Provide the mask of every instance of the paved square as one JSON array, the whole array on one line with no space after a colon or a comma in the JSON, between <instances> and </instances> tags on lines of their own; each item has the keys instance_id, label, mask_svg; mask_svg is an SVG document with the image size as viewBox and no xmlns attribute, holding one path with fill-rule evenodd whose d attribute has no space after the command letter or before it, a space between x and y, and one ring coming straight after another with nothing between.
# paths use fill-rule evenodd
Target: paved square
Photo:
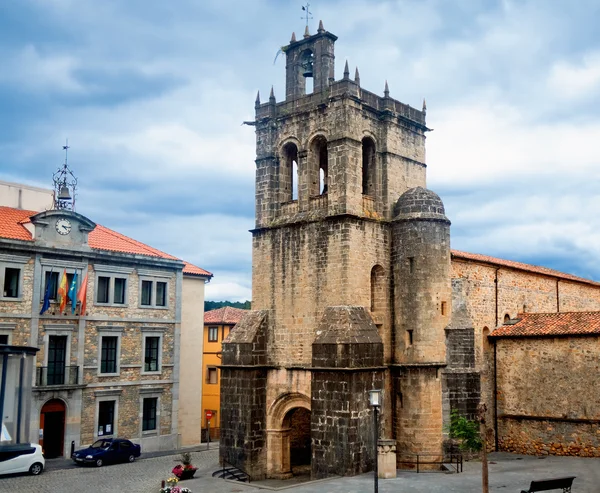
<instances>
[{"instance_id":1,"label":"paved square","mask_svg":"<svg viewBox=\"0 0 600 493\"><path fill-rule=\"evenodd\" d=\"M0 478L0 492L71 493L147 493L158 492L161 480L169 476L172 468L178 463L179 454L138 460L132 464L111 465L100 468L88 467L71 467L61 470L51 469L36 477L24 475ZM517 493L527 488L532 479L573 475L577 477L573 486L573 493L600 493L600 460L568 457L550 457L540 458L498 453L490 455L490 492ZM398 472L398 478L379 481L380 493L477 493L481 491L481 470L479 462L466 462L463 474ZM252 485L221 480L212 477L212 472L218 469L218 450L192 452L193 462L198 468L197 478L181 483L196 493L233 493L256 492L263 483ZM287 490L296 493L367 493L373 491L373 474L367 474L351 478L337 478L302 484Z\"/></svg>"}]
</instances>

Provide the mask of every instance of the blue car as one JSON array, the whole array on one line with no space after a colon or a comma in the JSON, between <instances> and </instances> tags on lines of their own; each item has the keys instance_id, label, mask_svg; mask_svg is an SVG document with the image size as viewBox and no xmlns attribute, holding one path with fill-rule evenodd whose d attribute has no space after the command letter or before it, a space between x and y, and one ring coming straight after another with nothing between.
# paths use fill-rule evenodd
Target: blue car
<instances>
[{"instance_id":1,"label":"blue car","mask_svg":"<svg viewBox=\"0 0 600 493\"><path fill-rule=\"evenodd\" d=\"M128 440L118 438L110 439L100 439L95 442L89 447L75 452L72 457L76 464L82 465L89 464L99 467L109 463L128 462L134 462L136 458L140 456L141 452L140 445L135 444Z\"/></svg>"}]
</instances>

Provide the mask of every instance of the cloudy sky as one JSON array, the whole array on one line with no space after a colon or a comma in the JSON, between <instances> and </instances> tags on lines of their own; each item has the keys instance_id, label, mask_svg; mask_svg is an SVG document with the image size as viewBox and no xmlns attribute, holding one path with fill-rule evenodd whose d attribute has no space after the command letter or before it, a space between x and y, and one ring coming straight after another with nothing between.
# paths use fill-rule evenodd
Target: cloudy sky
<instances>
[{"instance_id":1,"label":"cloudy sky","mask_svg":"<svg viewBox=\"0 0 600 493\"><path fill-rule=\"evenodd\" d=\"M251 236L247 231L253 227L254 129L240 124L253 118L255 94L260 89L264 102L273 83L278 101L284 96L284 58L273 61L279 48L304 31L300 0L1 0L0 11L0 180L50 187L52 174L63 160L62 145L69 138L69 161L80 181L77 211L97 222L208 269L216 275L207 288L207 299L245 300L251 297ZM600 195L600 37L597 32L600 4L597 0L312 0L311 34L322 18L326 29L340 37L336 44L336 78L341 78L345 59L360 69L362 87L381 94L387 78L391 96L420 109L425 96L428 108L428 187L441 194L452 222L452 248L539 264L600 281Z\"/></svg>"}]
</instances>

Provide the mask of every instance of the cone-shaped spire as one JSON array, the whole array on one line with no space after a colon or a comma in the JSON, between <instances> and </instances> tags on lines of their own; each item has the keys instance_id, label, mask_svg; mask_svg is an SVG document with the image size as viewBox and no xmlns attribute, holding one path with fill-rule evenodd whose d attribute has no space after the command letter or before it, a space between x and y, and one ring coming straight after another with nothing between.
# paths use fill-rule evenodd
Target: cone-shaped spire
<instances>
[{"instance_id":1,"label":"cone-shaped spire","mask_svg":"<svg viewBox=\"0 0 600 493\"><path fill-rule=\"evenodd\" d=\"M255 102L255 106L259 106L261 104L260 99L260 91L257 91L257 94Z\"/></svg>"},{"instance_id":2,"label":"cone-shaped spire","mask_svg":"<svg viewBox=\"0 0 600 493\"><path fill-rule=\"evenodd\" d=\"M293 32L291 38L290 43L296 42L296 37L295 32Z\"/></svg>"},{"instance_id":3,"label":"cone-shaped spire","mask_svg":"<svg viewBox=\"0 0 600 493\"><path fill-rule=\"evenodd\" d=\"M360 78L359 71L358 67L356 67L355 72L355 82L360 85Z\"/></svg>"},{"instance_id":4,"label":"cone-shaped spire","mask_svg":"<svg viewBox=\"0 0 600 493\"><path fill-rule=\"evenodd\" d=\"M424 97L423 102L422 111L425 112L426 112L427 108L426 101Z\"/></svg>"},{"instance_id":5,"label":"cone-shaped spire","mask_svg":"<svg viewBox=\"0 0 600 493\"><path fill-rule=\"evenodd\" d=\"M274 93L274 89L272 85L270 93L269 100L270 103L274 103L276 101Z\"/></svg>"},{"instance_id":6,"label":"cone-shaped spire","mask_svg":"<svg viewBox=\"0 0 600 493\"><path fill-rule=\"evenodd\" d=\"M308 25L307 25L305 29L304 36L304 38L306 38L310 37Z\"/></svg>"},{"instance_id":7,"label":"cone-shaped spire","mask_svg":"<svg viewBox=\"0 0 600 493\"><path fill-rule=\"evenodd\" d=\"M343 76L344 79L349 79L349 69L348 62L346 59L345 66Z\"/></svg>"},{"instance_id":8,"label":"cone-shaped spire","mask_svg":"<svg viewBox=\"0 0 600 493\"><path fill-rule=\"evenodd\" d=\"M389 88L387 80L386 80L385 84L384 93L384 97L389 97Z\"/></svg>"},{"instance_id":9,"label":"cone-shaped spire","mask_svg":"<svg viewBox=\"0 0 600 493\"><path fill-rule=\"evenodd\" d=\"M319 21L318 33L324 33L325 31L325 29L324 29L322 20Z\"/></svg>"}]
</instances>

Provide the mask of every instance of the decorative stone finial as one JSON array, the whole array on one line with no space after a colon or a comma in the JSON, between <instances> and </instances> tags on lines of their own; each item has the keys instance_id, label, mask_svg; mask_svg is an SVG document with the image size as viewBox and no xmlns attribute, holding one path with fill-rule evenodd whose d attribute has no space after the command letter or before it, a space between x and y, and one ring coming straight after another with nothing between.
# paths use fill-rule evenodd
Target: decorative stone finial
<instances>
[{"instance_id":1,"label":"decorative stone finial","mask_svg":"<svg viewBox=\"0 0 600 493\"><path fill-rule=\"evenodd\" d=\"M290 43L293 43L297 41L296 38L295 32L293 32L291 38Z\"/></svg>"},{"instance_id":2,"label":"decorative stone finial","mask_svg":"<svg viewBox=\"0 0 600 493\"><path fill-rule=\"evenodd\" d=\"M389 97L389 88L387 80L386 80L385 84L384 93L384 97Z\"/></svg>"},{"instance_id":3,"label":"decorative stone finial","mask_svg":"<svg viewBox=\"0 0 600 493\"><path fill-rule=\"evenodd\" d=\"M260 91L257 91L257 94L255 102L255 106L259 106L261 104L260 99Z\"/></svg>"},{"instance_id":4,"label":"decorative stone finial","mask_svg":"<svg viewBox=\"0 0 600 493\"><path fill-rule=\"evenodd\" d=\"M304 38L306 38L310 37L308 25L305 27Z\"/></svg>"},{"instance_id":5,"label":"decorative stone finial","mask_svg":"<svg viewBox=\"0 0 600 493\"><path fill-rule=\"evenodd\" d=\"M275 100L274 89L272 85L269 98L269 103L275 103L276 99Z\"/></svg>"},{"instance_id":6,"label":"decorative stone finial","mask_svg":"<svg viewBox=\"0 0 600 493\"><path fill-rule=\"evenodd\" d=\"M345 66L343 76L344 79L349 79L349 69L348 62L346 59Z\"/></svg>"},{"instance_id":7,"label":"decorative stone finial","mask_svg":"<svg viewBox=\"0 0 600 493\"><path fill-rule=\"evenodd\" d=\"M423 101L422 112L425 113L427 109L426 101L424 97Z\"/></svg>"},{"instance_id":8,"label":"decorative stone finial","mask_svg":"<svg viewBox=\"0 0 600 493\"><path fill-rule=\"evenodd\" d=\"M325 31L325 29L324 29L322 20L319 21L318 33L324 33Z\"/></svg>"},{"instance_id":9,"label":"decorative stone finial","mask_svg":"<svg viewBox=\"0 0 600 493\"><path fill-rule=\"evenodd\" d=\"M355 72L355 81L359 86L360 84L360 78L359 71L358 67L356 67Z\"/></svg>"}]
</instances>

